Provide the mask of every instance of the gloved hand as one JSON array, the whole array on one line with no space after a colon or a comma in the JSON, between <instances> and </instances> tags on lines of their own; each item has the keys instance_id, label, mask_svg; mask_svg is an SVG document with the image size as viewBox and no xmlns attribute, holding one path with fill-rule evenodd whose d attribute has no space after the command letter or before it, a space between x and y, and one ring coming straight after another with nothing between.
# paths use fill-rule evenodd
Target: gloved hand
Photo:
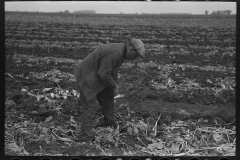
<instances>
[{"instance_id":1,"label":"gloved hand","mask_svg":"<svg viewBox=\"0 0 240 160\"><path fill-rule=\"evenodd\" d=\"M114 97L118 95L119 93L118 84L114 90Z\"/></svg>"}]
</instances>

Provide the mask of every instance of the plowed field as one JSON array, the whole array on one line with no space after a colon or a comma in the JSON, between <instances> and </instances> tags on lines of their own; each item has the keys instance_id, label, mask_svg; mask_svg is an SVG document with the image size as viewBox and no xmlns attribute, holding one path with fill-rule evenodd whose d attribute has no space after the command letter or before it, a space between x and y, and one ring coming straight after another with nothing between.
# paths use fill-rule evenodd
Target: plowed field
<instances>
[{"instance_id":1,"label":"plowed field","mask_svg":"<svg viewBox=\"0 0 240 160\"><path fill-rule=\"evenodd\" d=\"M232 16L168 15L88 15L45 13L29 13L5 12L5 54L6 58L5 69L5 154L9 155L60 156L75 155L82 156L110 155L121 156L125 155L192 156L231 156L235 154L235 92L236 84L235 80L236 68L236 17ZM119 71L119 81L120 93L125 96L116 100L116 116L119 126L117 130L109 128L93 128L97 135L94 142L77 143L72 141L79 133L81 126L81 105L79 101L75 78L72 73L76 64L98 46L108 43L114 43L125 42L128 37L140 38L145 44L147 58L135 64L125 60ZM95 119L96 124L103 118L100 110Z\"/></svg>"}]
</instances>

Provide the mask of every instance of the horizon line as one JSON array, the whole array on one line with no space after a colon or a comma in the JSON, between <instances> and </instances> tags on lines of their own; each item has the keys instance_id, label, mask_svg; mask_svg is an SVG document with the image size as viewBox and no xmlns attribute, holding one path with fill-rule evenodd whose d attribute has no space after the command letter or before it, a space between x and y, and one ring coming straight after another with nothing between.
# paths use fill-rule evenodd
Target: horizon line
<instances>
[{"instance_id":1,"label":"horizon line","mask_svg":"<svg viewBox=\"0 0 240 160\"><path fill-rule=\"evenodd\" d=\"M57 13L72 14L121 14L119 15L130 14L139 15L143 14L141 15L148 14L156 14L154 15L163 14L178 14L193 15L205 15L207 14L201 13L202 14L190 13L176 13L172 12L168 13L149 13L145 12L137 13L139 12L131 13L126 13L122 12L116 13L96 13L98 12L92 13L74 13L74 10L73 12L67 11L69 12L61 11L48 12L44 11L11 11L5 10L5 12L26 12L33 13L31 12L36 13ZM232 13L229 15L236 15L236 13ZM212 15L210 12L209 14L206 15Z\"/></svg>"}]
</instances>

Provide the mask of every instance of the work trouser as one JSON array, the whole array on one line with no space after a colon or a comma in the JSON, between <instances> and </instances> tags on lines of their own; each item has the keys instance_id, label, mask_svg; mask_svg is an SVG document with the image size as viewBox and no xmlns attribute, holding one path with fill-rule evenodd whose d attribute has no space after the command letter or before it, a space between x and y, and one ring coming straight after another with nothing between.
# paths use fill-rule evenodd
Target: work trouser
<instances>
[{"instance_id":1,"label":"work trouser","mask_svg":"<svg viewBox=\"0 0 240 160\"><path fill-rule=\"evenodd\" d=\"M93 120L98 109L98 103L101 107L103 116L104 116L103 121L104 124L115 125L116 125L116 123L114 113L115 108L114 105L114 91L110 88L106 88L97 94L96 97L88 101L86 99L81 89L79 87L80 93L80 98L82 106L82 117L81 134L87 135L88 136L92 136L92 130Z\"/></svg>"}]
</instances>

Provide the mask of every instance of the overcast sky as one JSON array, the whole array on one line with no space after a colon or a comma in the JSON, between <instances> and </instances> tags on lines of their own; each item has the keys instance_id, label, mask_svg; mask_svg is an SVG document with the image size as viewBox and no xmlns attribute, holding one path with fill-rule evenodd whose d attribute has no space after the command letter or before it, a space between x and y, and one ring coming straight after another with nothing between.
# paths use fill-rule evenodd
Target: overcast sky
<instances>
[{"instance_id":1,"label":"overcast sky","mask_svg":"<svg viewBox=\"0 0 240 160\"><path fill-rule=\"evenodd\" d=\"M71 12L79 10L94 10L98 13L117 13L121 12L128 13L136 13L136 12L140 13L144 12L145 13L185 13L200 14L204 14L207 9L211 14L215 10L228 10L228 9L232 10L232 14L236 14L236 2L180 2L182 1L176 2L144 2L140 1L130 2L116 1L112 2L106 1L82 1L84 2L78 1L58 1L60 2L54 1L44 1L46 2L35 1L29 2L31 1L23 2L12 2L8 1L10 2L5 2L5 11L31 11L48 12L52 12L68 10Z\"/></svg>"}]
</instances>

